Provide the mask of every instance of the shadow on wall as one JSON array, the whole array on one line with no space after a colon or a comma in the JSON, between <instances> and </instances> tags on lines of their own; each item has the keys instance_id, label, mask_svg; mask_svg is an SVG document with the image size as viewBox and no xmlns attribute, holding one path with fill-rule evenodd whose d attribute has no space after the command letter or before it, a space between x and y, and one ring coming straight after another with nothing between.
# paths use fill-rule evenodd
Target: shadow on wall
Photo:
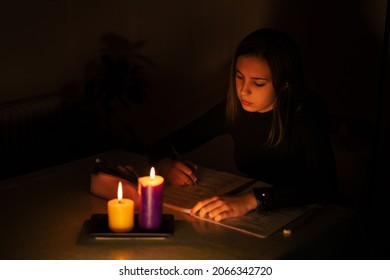
<instances>
[{"instance_id":1,"label":"shadow on wall","mask_svg":"<svg viewBox=\"0 0 390 280\"><path fill-rule=\"evenodd\" d=\"M47 94L0 104L0 145L2 158L0 180L79 158L117 147L124 147L135 152L142 152L142 145L127 118L121 114L132 110L132 106L138 105L142 106L147 97L148 84L145 77L144 64L152 64L147 58L137 52L145 46L145 41L133 42L112 33L107 33L102 36L103 47L101 56L87 65L87 76L83 91L81 93L77 85L66 85L58 94Z\"/></svg>"}]
</instances>

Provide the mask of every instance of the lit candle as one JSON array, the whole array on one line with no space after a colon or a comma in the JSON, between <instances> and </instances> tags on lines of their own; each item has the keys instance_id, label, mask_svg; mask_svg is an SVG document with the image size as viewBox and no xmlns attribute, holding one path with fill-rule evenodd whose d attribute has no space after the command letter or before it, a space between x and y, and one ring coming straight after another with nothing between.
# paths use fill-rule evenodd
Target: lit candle
<instances>
[{"instance_id":1,"label":"lit candle","mask_svg":"<svg viewBox=\"0 0 390 280\"><path fill-rule=\"evenodd\" d=\"M108 225L110 229L114 232L127 232L132 230L134 226L134 201L129 199L123 198L122 182L118 183L117 199L113 199L108 202Z\"/></svg>"},{"instance_id":2,"label":"lit candle","mask_svg":"<svg viewBox=\"0 0 390 280\"><path fill-rule=\"evenodd\" d=\"M139 217L138 224L140 228L145 229L157 229L161 226L162 218L163 191L164 181L164 177L155 174L155 170L153 166L150 171L150 176L139 177L138 182L139 202L138 209Z\"/></svg>"}]
</instances>

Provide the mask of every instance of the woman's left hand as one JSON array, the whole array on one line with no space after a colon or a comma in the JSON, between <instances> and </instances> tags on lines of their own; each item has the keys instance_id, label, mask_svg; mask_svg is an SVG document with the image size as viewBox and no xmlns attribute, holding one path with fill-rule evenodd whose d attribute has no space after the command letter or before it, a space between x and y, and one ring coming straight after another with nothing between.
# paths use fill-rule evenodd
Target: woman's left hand
<instances>
[{"instance_id":1,"label":"woman's left hand","mask_svg":"<svg viewBox=\"0 0 390 280\"><path fill-rule=\"evenodd\" d=\"M220 221L224 219L229 218L236 217L244 215L257 207L257 202L255 196L251 191L247 193L242 195L236 196L217 196L213 197L200 201L191 209L190 214L194 215L199 212L199 216L203 218L207 217L216 221Z\"/></svg>"}]
</instances>

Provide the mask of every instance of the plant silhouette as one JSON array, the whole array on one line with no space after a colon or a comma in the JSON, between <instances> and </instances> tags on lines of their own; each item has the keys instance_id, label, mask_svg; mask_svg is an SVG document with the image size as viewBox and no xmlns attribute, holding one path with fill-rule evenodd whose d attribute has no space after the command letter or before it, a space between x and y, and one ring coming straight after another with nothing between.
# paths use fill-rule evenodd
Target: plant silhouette
<instances>
[{"instance_id":1,"label":"plant silhouette","mask_svg":"<svg viewBox=\"0 0 390 280\"><path fill-rule=\"evenodd\" d=\"M92 72L87 79L85 86L84 113L84 125L87 129L89 137L93 137L96 145L106 148L115 145L118 139L114 139L113 123L113 116L116 112L116 106L123 106L127 110L131 110L131 104L139 105L143 104L147 96L147 92L148 84L143 76L144 66L151 63L145 56L139 53L139 50L144 47L147 41L142 41L132 42L122 37L112 33L107 33L102 36L102 41L105 46L99 59L99 62L90 67L90 72ZM132 134L130 138L136 138L130 127L126 127L128 134ZM127 126L123 122L122 125Z\"/></svg>"}]
</instances>

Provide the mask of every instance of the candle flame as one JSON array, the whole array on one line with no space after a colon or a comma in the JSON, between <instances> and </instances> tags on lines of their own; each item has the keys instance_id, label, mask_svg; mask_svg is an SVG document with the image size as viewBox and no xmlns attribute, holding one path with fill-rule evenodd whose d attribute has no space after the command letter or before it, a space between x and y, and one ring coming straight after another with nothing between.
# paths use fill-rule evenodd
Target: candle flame
<instances>
[{"instance_id":1,"label":"candle flame","mask_svg":"<svg viewBox=\"0 0 390 280\"><path fill-rule=\"evenodd\" d=\"M151 179L153 180L155 177L155 168L153 167L151 167L150 174Z\"/></svg>"},{"instance_id":2,"label":"candle flame","mask_svg":"<svg viewBox=\"0 0 390 280\"><path fill-rule=\"evenodd\" d=\"M117 197L119 202L121 202L122 198L123 198L123 194L122 183L123 182L119 181L118 186Z\"/></svg>"}]
</instances>

